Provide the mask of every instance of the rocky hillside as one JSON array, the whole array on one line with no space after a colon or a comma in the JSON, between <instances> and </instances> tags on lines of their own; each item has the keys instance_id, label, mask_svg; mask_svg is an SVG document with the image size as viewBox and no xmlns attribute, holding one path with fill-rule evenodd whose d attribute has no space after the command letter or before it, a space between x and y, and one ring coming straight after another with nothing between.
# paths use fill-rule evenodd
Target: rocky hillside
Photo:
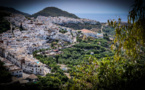
<instances>
[{"instance_id":1,"label":"rocky hillside","mask_svg":"<svg viewBox=\"0 0 145 90\"><path fill-rule=\"evenodd\" d=\"M41 15L42 16L54 16L52 17L61 16L74 18L79 18L75 15L62 10L55 7L48 7L46 8L45 8L42 10L32 15L32 16L36 17Z\"/></svg>"}]
</instances>

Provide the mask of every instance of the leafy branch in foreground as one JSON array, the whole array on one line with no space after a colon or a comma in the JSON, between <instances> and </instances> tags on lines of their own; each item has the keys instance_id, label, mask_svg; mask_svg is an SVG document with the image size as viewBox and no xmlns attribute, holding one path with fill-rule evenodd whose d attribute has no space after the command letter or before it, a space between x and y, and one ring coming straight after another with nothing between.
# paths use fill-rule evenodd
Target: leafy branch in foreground
<instances>
[{"instance_id":1,"label":"leafy branch in foreground","mask_svg":"<svg viewBox=\"0 0 145 90\"><path fill-rule=\"evenodd\" d=\"M144 23L145 19L145 7L143 5L143 0L135 0L135 4L133 5L133 9L129 12L128 23L127 25L122 25L121 23L121 19L118 20L118 24L116 21L112 21L108 23L116 29L115 38L114 43L116 44L113 46L118 46L116 52L116 56L120 56L122 51L125 52L126 56L128 56L128 58L132 58L132 60L139 59L143 54L144 56L144 51L141 49L145 47L145 21Z\"/></svg>"},{"instance_id":2,"label":"leafy branch in foreground","mask_svg":"<svg viewBox=\"0 0 145 90\"><path fill-rule=\"evenodd\" d=\"M120 61L116 61L109 57L103 58L99 61L95 60L97 59L93 57L91 57L90 61L92 62L88 64L79 65L81 66L77 67L77 73L74 73L74 77L73 79L75 83L75 85L70 88L78 88L81 90L97 89L106 90L128 90L136 88L138 88L138 84L139 85L143 85L140 83L139 82L144 80L145 74L145 65L144 67L145 62L142 60L137 60L136 59L137 63L135 63L130 60L126 60L126 58L121 58L121 60ZM140 86L142 87L144 86Z\"/></svg>"}]
</instances>

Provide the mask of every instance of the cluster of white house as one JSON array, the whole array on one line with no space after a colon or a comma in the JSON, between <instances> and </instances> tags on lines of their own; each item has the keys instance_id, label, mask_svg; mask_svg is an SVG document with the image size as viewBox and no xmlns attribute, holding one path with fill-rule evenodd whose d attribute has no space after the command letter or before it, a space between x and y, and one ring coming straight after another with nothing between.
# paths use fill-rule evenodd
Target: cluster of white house
<instances>
[{"instance_id":1,"label":"cluster of white house","mask_svg":"<svg viewBox=\"0 0 145 90\"><path fill-rule=\"evenodd\" d=\"M13 64L8 60L4 58L0 57L0 62L1 60L4 64L4 68L5 66L6 68L11 74L11 75L19 77L22 77L23 73L23 70L14 64Z\"/></svg>"},{"instance_id":2,"label":"cluster of white house","mask_svg":"<svg viewBox=\"0 0 145 90\"><path fill-rule=\"evenodd\" d=\"M24 32L25 31L21 32L19 31L21 30L14 30L14 31L12 34L10 30L6 32L5 32L0 35L0 56L4 57L5 58L11 62L11 63L15 65L21 69L22 69L23 72L31 73L35 74L44 75L45 71L44 69L45 65L40 62L32 56L33 51L44 48L49 48L49 46L46 42L46 40L42 39L41 40L39 36L37 37L33 36L33 33L30 37L31 31L29 34L28 32L30 31ZM14 74L16 74L15 71ZM17 75L20 76L22 75ZM12 68L11 66L10 68Z\"/></svg>"},{"instance_id":3,"label":"cluster of white house","mask_svg":"<svg viewBox=\"0 0 145 90\"><path fill-rule=\"evenodd\" d=\"M27 19L25 16L21 15L13 14L12 16L8 17L5 18L11 22L13 26L21 27L26 30L21 31L19 30L13 30L13 33L11 30L11 34L12 32L14 36L20 39L20 38L24 38L21 36L27 37L36 38L40 38L38 39L44 40L51 35L50 39L61 39L68 42L72 43L74 42L74 38L76 38L75 34L77 33L76 31L69 28L64 27L57 25L56 25L54 21L58 22L64 20L66 21L65 22L69 21L73 21L74 20L73 18L69 18L65 20L65 18L66 17L47 17L43 18L43 16L38 16L38 18L36 19ZM63 34L59 32L60 29L64 29L68 31L67 33ZM52 37L52 32L53 33L56 33L54 34L53 35ZM20 20L18 19L22 18L22 20ZM78 19L78 20L76 19L77 21L81 21ZM37 39L36 41L38 41ZM48 18L50 19L47 19Z\"/></svg>"},{"instance_id":4,"label":"cluster of white house","mask_svg":"<svg viewBox=\"0 0 145 90\"><path fill-rule=\"evenodd\" d=\"M50 39L66 41L72 43L77 42L76 39L78 32L78 31L68 28L57 25L54 23L69 23L71 22L76 23L80 22L81 23L90 23L95 24L99 22L91 20L85 19L76 19L64 17L46 17L40 16L35 19L33 18L29 19L22 15L20 15L14 14L9 17L6 17L6 19L10 22L12 26L11 30L8 31L1 34L0 35L0 56L4 57L5 58L13 64L20 68L22 71L23 72L31 73L36 74L44 75L45 71L45 65L40 62L32 56L32 53L36 50L50 48L50 44L46 42ZM85 35L97 37L99 36L94 35L94 32L90 32L89 30L82 30L82 34L83 32L84 31L84 35L87 34ZM60 33L59 31L60 29L64 29L68 31L67 33ZM20 28L21 27L27 30L20 31L18 28L15 27L19 27ZM12 30L12 28L15 28L15 30Z\"/></svg>"},{"instance_id":5,"label":"cluster of white house","mask_svg":"<svg viewBox=\"0 0 145 90\"><path fill-rule=\"evenodd\" d=\"M96 24L101 24L97 21L88 19L78 19L66 17L61 16L55 17L50 17L52 16L47 17L43 16L38 16L36 19L36 20L41 21L44 23L47 23L48 21L52 23L58 24L69 23L73 23L77 24L78 23L83 23L81 24L85 23Z\"/></svg>"},{"instance_id":6,"label":"cluster of white house","mask_svg":"<svg viewBox=\"0 0 145 90\"><path fill-rule=\"evenodd\" d=\"M40 62L38 62L40 61L34 58L33 57L33 56L25 54L26 55L19 54L19 52L16 53L12 48L7 48L7 49L3 47L0 47L0 55L11 62L13 64L20 68L25 72L27 73L31 73L35 74L44 75L44 69L45 65Z\"/></svg>"}]
</instances>

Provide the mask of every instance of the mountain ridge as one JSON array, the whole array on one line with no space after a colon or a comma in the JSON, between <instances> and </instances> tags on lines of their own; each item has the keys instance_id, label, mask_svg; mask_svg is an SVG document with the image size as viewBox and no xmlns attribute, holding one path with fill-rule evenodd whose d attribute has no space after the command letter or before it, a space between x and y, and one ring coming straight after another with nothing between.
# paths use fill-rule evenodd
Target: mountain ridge
<instances>
[{"instance_id":1,"label":"mountain ridge","mask_svg":"<svg viewBox=\"0 0 145 90\"><path fill-rule=\"evenodd\" d=\"M68 12L60 9L56 7L47 7L43 9L42 10L37 12L31 15L34 17L36 17L40 15L45 16L53 16L51 17L61 16L75 18L80 18L74 14Z\"/></svg>"},{"instance_id":2,"label":"mountain ridge","mask_svg":"<svg viewBox=\"0 0 145 90\"><path fill-rule=\"evenodd\" d=\"M26 16L30 16L30 14L23 12L11 7L0 6L0 12L4 12L7 13L5 12L10 13L21 14Z\"/></svg>"}]
</instances>

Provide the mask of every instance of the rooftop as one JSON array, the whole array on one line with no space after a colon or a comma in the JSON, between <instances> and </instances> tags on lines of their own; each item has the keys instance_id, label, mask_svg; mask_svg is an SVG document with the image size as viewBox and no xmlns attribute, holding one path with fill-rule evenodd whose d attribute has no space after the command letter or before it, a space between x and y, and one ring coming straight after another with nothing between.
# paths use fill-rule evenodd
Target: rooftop
<instances>
[{"instance_id":1,"label":"rooftop","mask_svg":"<svg viewBox=\"0 0 145 90\"><path fill-rule=\"evenodd\" d=\"M81 31L84 33L96 33L92 31L87 29L82 29Z\"/></svg>"}]
</instances>

